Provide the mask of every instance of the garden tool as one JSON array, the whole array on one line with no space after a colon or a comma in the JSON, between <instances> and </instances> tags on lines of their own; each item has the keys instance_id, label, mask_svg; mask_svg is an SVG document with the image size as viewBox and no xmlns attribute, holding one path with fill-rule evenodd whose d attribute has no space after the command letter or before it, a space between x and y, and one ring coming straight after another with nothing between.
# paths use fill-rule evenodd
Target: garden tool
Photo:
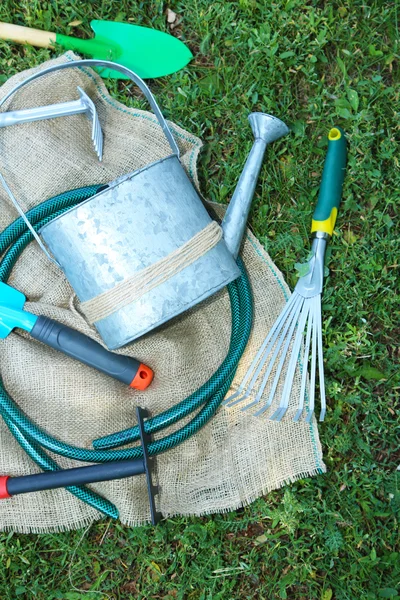
<instances>
[{"instance_id":1,"label":"garden tool","mask_svg":"<svg viewBox=\"0 0 400 600\"><path fill-rule=\"evenodd\" d=\"M176 37L154 29L113 21L93 20L89 23L95 34L94 39L82 39L7 23L0 22L0 39L13 41L18 43L47 48L54 48L55 43L66 49L88 55L96 59L114 61L132 70L143 78L153 78L165 76L181 69L194 57L188 47ZM101 76L122 79L130 78L126 74L106 67L98 71Z\"/></svg>"},{"instance_id":2,"label":"garden tool","mask_svg":"<svg viewBox=\"0 0 400 600\"><path fill-rule=\"evenodd\" d=\"M302 375L298 407L293 421L298 421L303 413L304 407L310 349L311 345L311 362L309 394L306 421L311 422L315 404L316 365L318 360L321 409L320 421L324 420L326 409L322 340L321 295L323 287L325 253L328 241L332 235L341 198L347 157L346 140L344 133L340 128L334 127L328 133L328 148L317 205L313 217L311 230L313 237L311 255L306 266L306 273L299 279L292 295L261 346L237 391L224 400L225 405L232 406L242 402L249 398L258 381L262 377L255 399L241 409L246 410L260 404L264 391L272 372L274 377L267 402L254 413L255 417L266 412L273 402L283 371L284 365L287 365L279 407L271 416L271 420L280 421L284 416L288 408L296 366L300 364Z\"/></svg>"},{"instance_id":3,"label":"garden tool","mask_svg":"<svg viewBox=\"0 0 400 600\"><path fill-rule=\"evenodd\" d=\"M3 127L53 118L78 114L85 114L88 118L92 126L92 139L95 151L100 161L102 160L103 140L102 132L95 105L88 95L78 85L77 88L81 99L41 107L0 113L0 127Z\"/></svg>"},{"instance_id":4,"label":"garden tool","mask_svg":"<svg viewBox=\"0 0 400 600\"><path fill-rule=\"evenodd\" d=\"M76 487L91 483L115 480L145 474L146 476L150 509L151 521L154 526L160 520L161 515L156 509L154 495L158 493L158 487L152 482L152 462L148 455L147 447L152 438L145 432L144 423L144 418L148 416L147 411L137 406L136 411L144 455L140 458L120 461L112 461L102 464L66 469L15 477L9 476L0 476L0 501L19 494L28 493L65 487Z\"/></svg>"},{"instance_id":5,"label":"garden tool","mask_svg":"<svg viewBox=\"0 0 400 600\"><path fill-rule=\"evenodd\" d=\"M170 155L120 178L95 195L55 218L41 228L40 233L51 255L63 271L81 302L80 309L90 324L94 324L109 349L116 349L141 336L187 310L239 277L240 271L236 262L257 179L267 145L289 132L287 126L274 116L258 112L249 117L255 140L221 226L212 220L180 161L179 149L172 133L148 87L137 75L125 67L108 61L84 60L54 66L34 74L10 91L2 102L26 84L51 72L67 68L102 66L120 71L135 82L148 100L167 139L172 151ZM14 204L19 205L9 189L5 188ZM32 227L32 235L38 236Z\"/></svg>"},{"instance_id":6,"label":"garden tool","mask_svg":"<svg viewBox=\"0 0 400 600\"><path fill-rule=\"evenodd\" d=\"M0 281L0 339L6 338L15 327L28 331L33 338L51 347L128 385L133 388L144 390L149 386L153 378L153 371L148 367L134 358L111 353L95 341L83 334L47 317L35 315L23 310L26 298L23 293Z\"/></svg>"}]
</instances>

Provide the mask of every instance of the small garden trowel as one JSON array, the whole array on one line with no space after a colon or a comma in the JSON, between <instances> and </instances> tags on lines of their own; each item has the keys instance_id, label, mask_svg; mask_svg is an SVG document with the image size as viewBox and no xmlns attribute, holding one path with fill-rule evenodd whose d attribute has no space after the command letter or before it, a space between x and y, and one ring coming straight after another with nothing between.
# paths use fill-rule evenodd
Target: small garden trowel
<instances>
[{"instance_id":1,"label":"small garden trowel","mask_svg":"<svg viewBox=\"0 0 400 600\"><path fill-rule=\"evenodd\" d=\"M176 37L154 29L121 22L94 20L89 23L96 36L91 39L83 39L6 23L0 21L0 39L8 40L23 44L30 44L37 47L54 48L55 44L59 45L66 49L91 56L95 59L114 61L129 68L142 78L152 78L161 77L175 72L186 66L193 57L188 47ZM108 77L122 79L128 79L127 75L117 71L103 68L99 70L99 74L104 78Z\"/></svg>"},{"instance_id":2,"label":"small garden trowel","mask_svg":"<svg viewBox=\"0 0 400 600\"><path fill-rule=\"evenodd\" d=\"M45 316L38 316L23 310L26 299L23 293L0 281L0 339L5 339L14 328L20 328L28 331L33 338L51 347L128 385L139 390L145 390L150 384L154 375L150 368L132 357L112 353L90 338L83 334Z\"/></svg>"}]
</instances>

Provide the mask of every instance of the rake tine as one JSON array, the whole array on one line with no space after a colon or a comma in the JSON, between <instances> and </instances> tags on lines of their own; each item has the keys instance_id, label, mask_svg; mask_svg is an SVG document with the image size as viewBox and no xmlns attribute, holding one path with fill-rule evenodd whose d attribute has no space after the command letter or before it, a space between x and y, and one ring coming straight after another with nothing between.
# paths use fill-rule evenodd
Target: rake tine
<instances>
[{"instance_id":1,"label":"rake tine","mask_svg":"<svg viewBox=\"0 0 400 600\"><path fill-rule=\"evenodd\" d=\"M96 152L98 156L99 160L101 160L102 143L101 136L102 138L102 133L100 129L99 122L96 114L90 106L90 113L92 121L92 141Z\"/></svg>"},{"instance_id":2,"label":"rake tine","mask_svg":"<svg viewBox=\"0 0 400 600\"><path fill-rule=\"evenodd\" d=\"M264 413L272 404L283 366L287 357L287 351L302 307L303 301L302 297L298 295L298 302L295 303L295 307L287 323L280 339L279 344L275 350L270 363L271 369L280 351L283 341L285 341L285 345L282 351L281 357L278 364L277 371L275 375L273 383L268 400L265 406L254 414L258 416ZM258 393L260 398L267 382L267 374L265 374L262 386ZM269 378L270 371L269 370L268 376ZM289 328L289 333L287 334Z\"/></svg>"},{"instance_id":3,"label":"rake tine","mask_svg":"<svg viewBox=\"0 0 400 600\"><path fill-rule=\"evenodd\" d=\"M97 136L96 136L98 140L99 146L101 146L101 147L100 151L102 155L103 147L103 135L102 131L98 117L97 117L96 121L97 125Z\"/></svg>"},{"instance_id":4,"label":"rake tine","mask_svg":"<svg viewBox=\"0 0 400 600\"><path fill-rule=\"evenodd\" d=\"M293 319L293 312L286 312L281 314L277 321L274 335L255 374L254 375L251 383L253 386L255 382L265 365L267 363L267 367L260 386L254 401L246 405L241 409L244 411L260 402L262 396L275 362L286 336L287 331ZM301 300L300 298L296 298L292 305L296 313ZM275 349L268 363L267 360L274 346ZM269 407L272 401L270 401L262 412ZM281 330L284 325L283 331ZM275 340L279 337L278 341Z\"/></svg>"},{"instance_id":5,"label":"rake tine","mask_svg":"<svg viewBox=\"0 0 400 600\"><path fill-rule=\"evenodd\" d=\"M310 394L309 411L306 418L306 422L310 423L313 415L315 404L315 391L316 369L316 357L317 331L316 316L315 297L311 299L312 304L311 308L313 315L312 343L311 354L311 369L310 390ZM317 299L318 302L318 296Z\"/></svg>"},{"instance_id":6,"label":"rake tine","mask_svg":"<svg viewBox=\"0 0 400 600\"><path fill-rule=\"evenodd\" d=\"M272 420L280 421L286 413L289 404L290 394L293 382L295 372L300 352L302 340L303 340L305 327L309 313L310 307L310 302L306 299L305 299L297 326L296 334L292 350L286 375L280 403L279 407L271 419Z\"/></svg>"},{"instance_id":7,"label":"rake tine","mask_svg":"<svg viewBox=\"0 0 400 600\"><path fill-rule=\"evenodd\" d=\"M257 378L264 367L270 355L269 361L260 386L254 401L242 408L242 412L260 402L262 396L275 362L286 336L287 331L293 319L293 313L291 312L284 311L277 320L274 335L265 353L261 363L257 371ZM297 297L292 304L295 310L301 300ZM270 406L270 401L266 406L264 410ZM274 347L275 348L271 357L270 354ZM255 380L255 375L253 379Z\"/></svg>"},{"instance_id":8,"label":"rake tine","mask_svg":"<svg viewBox=\"0 0 400 600\"><path fill-rule=\"evenodd\" d=\"M96 108L94 103L84 90L78 86L78 90L80 95L80 101L86 115L90 120L92 125L91 129L91 133L92 141L95 151L98 156L99 161L103 160L102 159L103 143L103 136L102 131L98 117Z\"/></svg>"},{"instance_id":9,"label":"rake tine","mask_svg":"<svg viewBox=\"0 0 400 600\"><path fill-rule=\"evenodd\" d=\"M272 347L279 332L275 335L274 335L283 316L288 313L290 307L294 300L294 296L292 295L281 313L278 317L263 343L259 349L248 370L245 375L241 384L236 392L226 399L224 400L223 404L226 404L241 394L254 371L255 371L256 376L253 377L243 398L244 399L248 396L257 378L262 367L257 369L257 367L263 354L267 356L270 350L269 343L273 336Z\"/></svg>"},{"instance_id":10,"label":"rake tine","mask_svg":"<svg viewBox=\"0 0 400 600\"><path fill-rule=\"evenodd\" d=\"M295 330L298 325L298 321L304 302L304 298L301 297L301 302L298 308L294 314L289 333L286 339L286 342L284 347L282 353L275 376L270 394L269 400L272 404L281 375L282 370L285 363L288 358L288 350L291 342L293 338L293 334ZM280 405L277 410L273 414L270 418L270 420L279 420L279 417L282 411L282 407ZM290 367L291 358L290 356L289 363ZM293 348L291 354L293 354Z\"/></svg>"},{"instance_id":11,"label":"rake tine","mask_svg":"<svg viewBox=\"0 0 400 600\"><path fill-rule=\"evenodd\" d=\"M96 153L98 153L97 142L96 122L94 119L92 122L92 129L91 134L92 140ZM93 120L93 115L91 112L91 116Z\"/></svg>"},{"instance_id":12,"label":"rake tine","mask_svg":"<svg viewBox=\"0 0 400 600\"><path fill-rule=\"evenodd\" d=\"M322 324L321 305L320 296L317 305L317 331L318 353L319 378L320 388L320 395L321 409L320 414L319 421L323 421L325 417L326 411L325 381L324 378L323 352L322 337Z\"/></svg>"},{"instance_id":13,"label":"rake tine","mask_svg":"<svg viewBox=\"0 0 400 600\"><path fill-rule=\"evenodd\" d=\"M98 129L97 122L95 118L93 118L93 114L91 110L92 126L92 139L96 147L97 143L98 137Z\"/></svg>"},{"instance_id":14,"label":"rake tine","mask_svg":"<svg viewBox=\"0 0 400 600\"><path fill-rule=\"evenodd\" d=\"M294 294L293 294L276 320L263 343L257 353L245 375L237 391L223 401L222 405L233 406L247 398L250 394L254 384L256 381L265 363L262 356L265 352L265 359L271 350L279 334L279 327L282 319L290 310L291 306L296 299ZM252 378L244 394L242 395L250 378ZM236 398L239 398L235 402L231 402ZM260 362L262 366L258 366Z\"/></svg>"},{"instance_id":15,"label":"rake tine","mask_svg":"<svg viewBox=\"0 0 400 600\"><path fill-rule=\"evenodd\" d=\"M302 365L303 363L303 369L301 385L298 409L294 418L293 421L296 422L299 420L303 412L304 406L305 391L307 379L310 347L311 335L313 320L313 315L310 309L310 302L309 305L309 317L307 327L305 346L304 351Z\"/></svg>"}]
</instances>

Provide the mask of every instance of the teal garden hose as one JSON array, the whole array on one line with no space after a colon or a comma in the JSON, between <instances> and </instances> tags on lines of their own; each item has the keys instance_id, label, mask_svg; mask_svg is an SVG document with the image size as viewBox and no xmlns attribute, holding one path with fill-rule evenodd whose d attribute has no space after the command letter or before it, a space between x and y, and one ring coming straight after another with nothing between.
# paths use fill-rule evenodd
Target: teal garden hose
<instances>
[{"instance_id":1,"label":"teal garden hose","mask_svg":"<svg viewBox=\"0 0 400 600\"><path fill-rule=\"evenodd\" d=\"M238 265L241 271L241 276L228 286L231 308L232 324L230 344L226 358L209 380L187 398L175 406L145 422L145 431L150 434L166 428L200 408L193 418L180 429L148 444L148 454L152 456L173 448L193 435L212 418L228 391L245 348L251 331L253 315L252 297L250 285L243 262L238 258ZM0 413L12 434L26 452L43 470L52 471L59 469L57 463L46 454L45 450L79 461L98 463L143 457L142 446L137 446L114 450L110 449L139 439L139 429L135 427L116 433L94 442L95 449L80 448L58 440L30 421L9 395L0 378ZM7 282L15 263L25 248L32 240L32 235L21 217L6 228L0 235L0 281ZM87 199L105 187L97 185L73 190L52 198L31 210L26 215L37 230L73 206ZM114 505L86 487L71 486L66 489L78 498L110 517L117 518L119 513Z\"/></svg>"}]
</instances>

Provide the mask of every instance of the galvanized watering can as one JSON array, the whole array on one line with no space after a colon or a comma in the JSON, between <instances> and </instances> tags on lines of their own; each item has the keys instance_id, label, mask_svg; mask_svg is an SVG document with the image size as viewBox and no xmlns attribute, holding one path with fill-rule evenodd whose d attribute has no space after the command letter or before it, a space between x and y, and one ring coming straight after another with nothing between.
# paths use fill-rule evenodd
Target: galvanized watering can
<instances>
[{"instance_id":1,"label":"galvanized watering can","mask_svg":"<svg viewBox=\"0 0 400 600\"><path fill-rule=\"evenodd\" d=\"M187 310L224 287L240 275L236 262L254 191L267 144L288 133L288 129L282 121L268 114L252 113L249 118L255 140L220 228L213 222L179 160L179 150L172 133L148 87L138 76L128 69L110 61L81 60L51 67L32 76L17 86L9 95L30 81L55 70L76 67L102 66L120 71L132 79L147 98L171 147L170 155L111 183L108 188L66 212L43 227L40 233L48 249L65 274L81 302L83 312L93 323L109 349L116 349L139 337Z\"/></svg>"}]
</instances>

